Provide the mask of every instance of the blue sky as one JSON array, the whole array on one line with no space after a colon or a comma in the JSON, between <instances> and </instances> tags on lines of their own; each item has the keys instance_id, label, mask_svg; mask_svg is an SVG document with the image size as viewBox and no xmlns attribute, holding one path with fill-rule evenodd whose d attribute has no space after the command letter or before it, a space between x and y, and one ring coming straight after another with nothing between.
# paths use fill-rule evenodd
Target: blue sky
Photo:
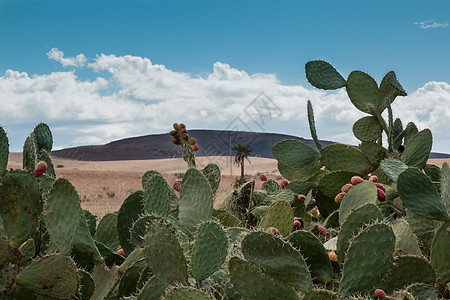
<instances>
[{"instance_id":1,"label":"blue sky","mask_svg":"<svg viewBox=\"0 0 450 300\"><path fill-rule=\"evenodd\" d=\"M363 115L350 105L344 90L328 93L316 90L306 82L303 64L312 59L327 59L345 77L354 69L365 71L379 82L386 72L393 70L410 96L398 99L393 112L405 122L414 121L420 129L430 127L434 134L434 151L450 153L450 103L450 1L445 1L267 1L102 1L64 0L46 1L0 0L0 106L0 124L7 130L13 151L20 151L25 137L38 122L46 122L53 128L56 148L79 145L104 143L124 137L166 132L173 122L186 122L190 128L225 129L260 92L264 92L284 113L266 121L263 130L310 137L305 116L306 100L310 99L315 107L319 138L357 144L351 133L352 124ZM247 117L247 129L257 130Z\"/></svg>"}]
</instances>

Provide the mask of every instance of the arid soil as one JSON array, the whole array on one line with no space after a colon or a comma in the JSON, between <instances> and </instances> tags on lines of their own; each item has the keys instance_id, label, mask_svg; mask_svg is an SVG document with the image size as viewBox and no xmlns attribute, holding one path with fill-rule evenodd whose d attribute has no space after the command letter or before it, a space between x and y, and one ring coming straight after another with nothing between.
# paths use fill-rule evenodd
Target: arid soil
<instances>
[{"instance_id":1,"label":"arid soil","mask_svg":"<svg viewBox=\"0 0 450 300\"><path fill-rule=\"evenodd\" d=\"M99 218L109 212L117 211L126 197L131 193L142 188L141 177L147 170L156 170L162 173L171 185L187 170L187 164L181 159L133 160L126 161L96 162L70 160L53 157L52 159L58 177L66 178L74 185L81 197L83 209L87 209ZM214 207L219 208L227 194L232 191L235 179L240 176L240 168L232 164L232 175L230 175L230 157L197 157L197 168L202 168L212 161L220 167L222 174L222 180L217 192ZM262 183L258 177L260 173L266 174L268 178L280 182L282 178L277 169L277 161L273 159L250 157L250 163L246 160L245 167L245 174L256 180L256 188L259 189ZM22 153L10 153L8 168L18 169L22 167ZM428 162L441 167L444 162L450 163L450 159L432 159Z\"/></svg>"}]
</instances>

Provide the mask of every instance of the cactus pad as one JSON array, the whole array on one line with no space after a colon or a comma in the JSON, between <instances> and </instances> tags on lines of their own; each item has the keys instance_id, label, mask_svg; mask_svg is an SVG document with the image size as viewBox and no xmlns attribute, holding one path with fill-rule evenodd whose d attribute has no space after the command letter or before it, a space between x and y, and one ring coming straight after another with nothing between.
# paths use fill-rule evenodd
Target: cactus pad
<instances>
[{"instance_id":1,"label":"cactus pad","mask_svg":"<svg viewBox=\"0 0 450 300\"><path fill-rule=\"evenodd\" d=\"M420 255L421 253L417 239L411 228L408 223L405 219L396 219L392 225L396 238L396 243L395 248L397 252L401 250L402 254Z\"/></svg>"},{"instance_id":2,"label":"cactus pad","mask_svg":"<svg viewBox=\"0 0 450 300\"><path fill-rule=\"evenodd\" d=\"M394 158L388 158L384 160L383 160L380 165L384 173L394 182L396 182L400 173L409 168L408 167L404 162L403 162Z\"/></svg>"},{"instance_id":3,"label":"cactus pad","mask_svg":"<svg viewBox=\"0 0 450 300\"><path fill-rule=\"evenodd\" d=\"M450 226L450 222L446 221L448 222L442 224L440 228L436 232L434 238L432 242L430 259L435 269L437 277L437 281L442 284L447 284L450 280Z\"/></svg>"},{"instance_id":4,"label":"cactus pad","mask_svg":"<svg viewBox=\"0 0 450 300\"><path fill-rule=\"evenodd\" d=\"M428 129L424 129L413 136L408 142L405 146L405 149L402 154L402 161L406 164L411 167L415 167L422 168L424 167L428 159L432 146L432 132Z\"/></svg>"},{"instance_id":5,"label":"cactus pad","mask_svg":"<svg viewBox=\"0 0 450 300\"><path fill-rule=\"evenodd\" d=\"M340 75L332 65L324 61L318 60L316 61L310 61L305 65L305 69L306 77L309 83L315 87L321 89L328 90L332 90L340 88L345 86L346 82L344 78Z\"/></svg>"},{"instance_id":6,"label":"cactus pad","mask_svg":"<svg viewBox=\"0 0 450 300\"><path fill-rule=\"evenodd\" d=\"M273 227L277 228L280 232L282 236L286 236L292 231L294 218L291 206L289 202L281 200L278 200L270 205L266 212L259 223L259 227L265 229L269 227Z\"/></svg>"},{"instance_id":7,"label":"cactus pad","mask_svg":"<svg viewBox=\"0 0 450 300\"><path fill-rule=\"evenodd\" d=\"M327 146L321 151L322 155L322 163L331 171L336 171L340 170L344 171L353 172L359 174L365 174L369 173L372 169L371 163L364 154L355 148L351 146L342 144L333 144L328 146Z\"/></svg>"},{"instance_id":8,"label":"cactus pad","mask_svg":"<svg viewBox=\"0 0 450 300\"><path fill-rule=\"evenodd\" d=\"M356 138L360 140L360 141L364 141L368 142L377 140L381 135L383 130L381 125L376 117L370 116L366 116L356 121L353 126L353 132Z\"/></svg>"},{"instance_id":9,"label":"cactus pad","mask_svg":"<svg viewBox=\"0 0 450 300\"><path fill-rule=\"evenodd\" d=\"M311 134L311 136L315 144L318 151L320 151L324 148L323 147L320 143L319 139L318 138L315 124L313 108L311 103L308 99L307 104L307 109L309 126Z\"/></svg>"},{"instance_id":10,"label":"cactus pad","mask_svg":"<svg viewBox=\"0 0 450 300\"><path fill-rule=\"evenodd\" d=\"M380 101L379 96L378 86L376 82L372 77L365 73L360 71L354 71L349 74L347 81L347 86L346 90L349 97L354 106L361 111L367 113L372 114L374 109L377 109Z\"/></svg>"},{"instance_id":11,"label":"cactus pad","mask_svg":"<svg viewBox=\"0 0 450 300\"><path fill-rule=\"evenodd\" d=\"M117 225L118 237L121 245L127 255L131 253L134 249L134 245L131 241L130 231L134 222L143 214L144 210L142 201L143 197L143 191L136 191L127 197L122 204L119 210L117 217Z\"/></svg>"},{"instance_id":12,"label":"cactus pad","mask_svg":"<svg viewBox=\"0 0 450 300\"><path fill-rule=\"evenodd\" d=\"M163 284L161 282L156 276L152 276L145 284L143 288L140 291L137 297L137 300L158 300L163 296L165 292L165 288Z\"/></svg>"},{"instance_id":13,"label":"cactus pad","mask_svg":"<svg viewBox=\"0 0 450 300\"><path fill-rule=\"evenodd\" d=\"M149 214L153 214L163 216L167 216L170 210L170 206L172 202L176 202L177 197L175 192L169 185L166 179L159 173L154 175L145 182L144 190L143 195L143 202L144 210Z\"/></svg>"},{"instance_id":14,"label":"cactus pad","mask_svg":"<svg viewBox=\"0 0 450 300\"><path fill-rule=\"evenodd\" d=\"M367 203L376 204L378 197L377 186L372 182L368 181L364 181L351 188L345 195L339 207L339 221L341 225L352 211L352 210L357 208Z\"/></svg>"},{"instance_id":15,"label":"cactus pad","mask_svg":"<svg viewBox=\"0 0 450 300\"><path fill-rule=\"evenodd\" d=\"M120 249L120 244L118 236L117 227L117 212L112 212L114 213L109 213L103 216L103 217L98 224L95 236L95 239L111 249L115 251Z\"/></svg>"},{"instance_id":16,"label":"cactus pad","mask_svg":"<svg viewBox=\"0 0 450 300\"><path fill-rule=\"evenodd\" d=\"M296 140L285 140L275 144L272 149L273 156L278 160L278 162L292 169L297 170L304 169L311 165L315 164L320 158L320 154L312 148Z\"/></svg>"},{"instance_id":17,"label":"cactus pad","mask_svg":"<svg viewBox=\"0 0 450 300\"><path fill-rule=\"evenodd\" d=\"M8 165L9 151L9 144L8 139L6 133L2 127L0 125L0 176L2 176L6 173L7 163Z\"/></svg>"},{"instance_id":18,"label":"cactus pad","mask_svg":"<svg viewBox=\"0 0 450 300\"><path fill-rule=\"evenodd\" d=\"M215 299L200 290L190 287L174 287L167 291L167 292L164 298L166 300L177 300L181 299L192 300L211 300Z\"/></svg>"},{"instance_id":19,"label":"cactus pad","mask_svg":"<svg viewBox=\"0 0 450 300\"><path fill-rule=\"evenodd\" d=\"M343 171L335 171L326 174L320 178L318 186L321 192L328 197L334 197L341 192L341 187L346 184L350 183L351 178L357 174L353 172Z\"/></svg>"},{"instance_id":20,"label":"cactus pad","mask_svg":"<svg viewBox=\"0 0 450 300\"><path fill-rule=\"evenodd\" d=\"M209 164L203 168L202 172L205 176L210 184L213 194L215 194L219 187L221 179L221 173L219 168L216 164L212 163Z\"/></svg>"}]
</instances>

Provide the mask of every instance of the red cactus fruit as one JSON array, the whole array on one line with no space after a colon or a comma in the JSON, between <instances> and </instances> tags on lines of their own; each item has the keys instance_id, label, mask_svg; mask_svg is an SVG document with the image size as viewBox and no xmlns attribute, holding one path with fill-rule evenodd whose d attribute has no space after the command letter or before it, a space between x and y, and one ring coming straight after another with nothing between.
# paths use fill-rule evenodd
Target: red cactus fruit
<instances>
[{"instance_id":1,"label":"red cactus fruit","mask_svg":"<svg viewBox=\"0 0 450 300\"><path fill-rule=\"evenodd\" d=\"M300 229L301 227L301 222L297 220L294 220L293 225L293 229L294 231Z\"/></svg>"},{"instance_id":2,"label":"red cactus fruit","mask_svg":"<svg viewBox=\"0 0 450 300\"><path fill-rule=\"evenodd\" d=\"M37 163L35 169L33 173L36 176L34 177L39 177L43 175L47 169L47 163L45 161L41 161Z\"/></svg>"},{"instance_id":3,"label":"red cactus fruit","mask_svg":"<svg viewBox=\"0 0 450 300\"><path fill-rule=\"evenodd\" d=\"M386 297L386 293L381 289L376 289L375 291L375 295L379 298L384 298Z\"/></svg>"},{"instance_id":4,"label":"red cactus fruit","mask_svg":"<svg viewBox=\"0 0 450 300\"><path fill-rule=\"evenodd\" d=\"M179 139L174 139L173 142L175 145L180 145L181 143Z\"/></svg>"},{"instance_id":5,"label":"red cactus fruit","mask_svg":"<svg viewBox=\"0 0 450 300\"><path fill-rule=\"evenodd\" d=\"M349 184L345 184L343 187L342 185L341 192L343 192L345 193L349 191L351 187L352 187L354 186L350 183L347 183Z\"/></svg>"},{"instance_id":6,"label":"red cactus fruit","mask_svg":"<svg viewBox=\"0 0 450 300\"><path fill-rule=\"evenodd\" d=\"M376 182L374 183L378 182L378 177L376 175L372 175L371 177L370 175L369 181Z\"/></svg>"},{"instance_id":7,"label":"red cactus fruit","mask_svg":"<svg viewBox=\"0 0 450 300\"><path fill-rule=\"evenodd\" d=\"M337 194L334 200L336 202L334 203L340 204L342 201L346 193L344 192L340 192L342 193Z\"/></svg>"},{"instance_id":8,"label":"red cactus fruit","mask_svg":"<svg viewBox=\"0 0 450 300\"><path fill-rule=\"evenodd\" d=\"M319 234L319 235L324 236L327 234L327 229L324 227L320 225L316 225L318 226L316 227Z\"/></svg>"},{"instance_id":9,"label":"red cactus fruit","mask_svg":"<svg viewBox=\"0 0 450 300\"><path fill-rule=\"evenodd\" d=\"M259 179L264 182L265 181L267 181L267 176L264 174L260 174Z\"/></svg>"},{"instance_id":10,"label":"red cactus fruit","mask_svg":"<svg viewBox=\"0 0 450 300\"><path fill-rule=\"evenodd\" d=\"M282 189L285 189L288 184L288 181L285 179L281 181L280 185Z\"/></svg>"},{"instance_id":11,"label":"red cactus fruit","mask_svg":"<svg viewBox=\"0 0 450 300\"><path fill-rule=\"evenodd\" d=\"M199 148L200 147L196 144L192 145L191 147L193 151L197 151Z\"/></svg>"},{"instance_id":12,"label":"red cactus fruit","mask_svg":"<svg viewBox=\"0 0 450 300\"><path fill-rule=\"evenodd\" d=\"M189 141L189 142L191 145L195 145L196 143L196 139L193 137L191 137Z\"/></svg>"},{"instance_id":13,"label":"red cactus fruit","mask_svg":"<svg viewBox=\"0 0 450 300\"><path fill-rule=\"evenodd\" d=\"M178 123L174 123L173 126L173 127L175 130L179 130L180 129Z\"/></svg>"},{"instance_id":14,"label":"red cactus fruit","mask_svg":"<svg viewBox=\"0 0 450 300\"><path fill-rule=\"evenodd\" d=\"M179 125L179 129L181 130L186 129L186 128L185 124L181 123Z\"/></svg>"},{"instance_id":15,"label":"red cactus fruit","mask_svg":"<svg viewBox=\"0 0 450 300\"><path fill-rule=\"evenodd\" d=\"M332 263L333 264L337 264L338 262L338 258L336 253L334 252L336 251L331 250L333 251L329 251L328 254L329 258Z\"/></svg>"},{"instance_id":16,"label":"red cactus fruit","mask_svg":"<svg viewBox=\"0 0 450 300\"><path fill-rule=\"evenodd\" d=\"M299 194L297 198L299 202L305 202L306 200L306 196L302 194Z\"/></svg>"},{"instance_id":17,"label":"red cactus fruit","mask_svg":"<svg viewBox=\"0 0 450 300\"><path fill-rule=\"evenodd\" d=\"M117 253L122 256L126 258L127 256L124 250L122 248L118 250Z\"/></svg>"},{"instance_id":18,"label":"red cactus fruit","mask_svg":"<svg viewBox=\"0 0 450 300\"><path fill-rule=\"evenodd\" d=\"M381 203L382 202L386 201L386 195L384 191L382 189L378 188L378 199Z\"/></svg>"},{"instance_id":19,"label":"red cactus fruit","mask_svg":"<svg viewBox=\"0 0 450 300\"><path fill-rule=\"evenodd\" d=\"M180 129L180 134L183 135L183 134L187 134L187 130L184 128L182 129Z\"/></svg>"},{"instance_id":20,"label":"red cactus fruit","mask_svg":"<svg viewBox=\"0 0 450 300\"><path fill-rule=\"evenodd\" d=\"M182 182L180 180L176 180L173 184L173 189L178 192L180 191Z\"/></svg>"},{"instance_id":21,"label":"red cactus fruit","mask_svg":"<svg viewBox=\"0 0 450 300\"><path fill-rule=\"evenodd\" d=\"M364 179L359 176L353 176L351 179L351 184L356 185L364 181Z\"/></svg>"},{"instance_id":22,"label":"red cactus fruit","mask_svg":"<svg viewBox=\"0 0 450 300\"><path fill-rule=\"evenodd\" d=\"M189 135L187 133L183 133L182 136L183 139L187 141L189 139Z\"/></svg>"},{"instance_id":23,"label":"red cactus fruit","mask_svg":"<svg viewBox=\"0 0 450 300\"><path fill-rule=\"evenodd\" d=\"M386 191L384 185L380 184L381 183L376 183L376 184L378 188L379 189L383 190L385 192Z\"/></svg>"},{"instance_id":24,"label":"red cactus fruit","mask_svg":"<svg viewBox=\"0 0 450 300\"><path fill-rule=\"evenodd\" d=\"M281 234L277 228L273 227L269 227L268 226L267 231L270 233L280 238L283 238Z\"/></svg>"}]
</instances>

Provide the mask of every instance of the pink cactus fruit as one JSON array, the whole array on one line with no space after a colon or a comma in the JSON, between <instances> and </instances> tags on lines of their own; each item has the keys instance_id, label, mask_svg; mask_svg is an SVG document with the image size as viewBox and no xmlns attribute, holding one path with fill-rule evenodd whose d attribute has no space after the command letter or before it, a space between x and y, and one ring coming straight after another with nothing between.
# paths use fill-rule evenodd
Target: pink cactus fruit
<instances>
[{"instance_id":1,"label":"pink cactus fruit","mask_svg":"<svg viewBox=\"0 0 450 300\"><path fill-rule=\"evenodd\" d=\"M302 194L299 194L297 197L298 201L301 202L305 202L306 200L306 196Z\"/></svg>"},{"instance_id":2,"label":"pink cactus fruit","mask_svg":"<svg viewBox=\"0 0 450 300\"><path fill-rule=\"evenodd\" d=\"M260 174L259 177L260 180L264 182L265 181L267 181L267 176L264 174Z\"/></svg>"},{"instance_id":3,"label":"pink cactus fruit","mask_svg":"<svg viewBox=\"0 0 450 300\"><path fill-rule=\"evenodd\" d=\"M173 184L173 189L178 192L180 192L181 187L182 183L180 180L176 180Z\"/></svg>"},{"instance_id":4,"label":"pink cactus fruit","mask_svg":"<svg viewBox=\"0 0 450 300\"><path fill-rule=\"evenodd\" d=\"M334 200L336 202L334 203L340 204L342 201L346 193L344 192L340 192L342 193L337 194Z\"/></svg>"},{"instance_id":5,"label":"pink cactus fruit","mask_svg":"<svg viewBox=\"0 0 450 300\"><path fill-rule=\"evenodd\" d=\"M384 185L380 184L381 183L376 183L377 188L383 190L385 192L386 191Z\"/></svg>"},{"instance_id":6,"label":"pink cactus fruit","mask_svg":"<svg viewBox=\"0 0 450 300\"><path fill-rule=\"evenodd\" d=\"M351 179L351 183L352 185L356 185L364 181L364 179L359 176L353 176Z\"/></svg>"},{"instance_id":7,"label":"pink cactus fruit","mask_svg":"<svg viewBox=\"0 0 450 300\"><path fill-rule=\"evenodd\" d=\"M285 179L281 181L280 185L282 189L285 189L288 184L288 181Z\"/></svg>"},{"instance_id":8,"label":"pink cactus fruit","mask_svg":"<svg viewBox=\"0 0 450 300\"><path fill-rule=\"evenodd\" d=\"M381 203L382 202L386 201L386 195L384 191L382 189L378 188L378 199Z\"/></svg>"},{"instance_id":9,"label":"pink cactus fruit","mask_svg":"<svg viewBox=\"0 0 450 300\"><path fill-rule=\"evenodd\" d=\"M35 169L33 173L36 176L34 177L39 177L43 175L47 169L47 163L45 161L41 161L37 163Z\"/></svg>"},{"instance_id":10,"label":"pink cactus fruit","mask_svg":"<svg viewBox=\"0 0 450 300\"><path fill-rule=\"evenodd\" d=\"M373 175L369 177L369 181L377 183L375 182L378 182L378 177L375 175Z\"/></svg>"},{"instance_id":11,"label":"pink cactus fruit","mask_svg":"<svg viewBox=\"0 0 450 300\"><path fill-rule=\"evenodd\" d=\"M346 193L350 190L351 187L353 187L353 184L350 183L346 184L343 186L342 185L341 192Z\"/></svg>"},{"instance_id":12,"label":"pink cactus fruit","mask_svg":"<svg viewBox=\"0 0 450 300\"><path fill-rule=\"evenodd\" d=\"M301 222L298 220L294 220L293 225L293 230L295 231L301 228Z\"/></svg>"},{"instance_id":13,"label":"pink cactus fruit","mask_svg":"<svg viewBox=\"0 0 450 300\"><path fill-rule=\"evenodd\" d=\"M269 227L268 226L267 231L270 233L280 238L283 238L281 234L277 228L273 227Z\"/></svg>"},{"instance_id":14,"label":"pink cactus fruit","mask_svg":"<svg viewBox=\"0 0 450 300\"><path fill-rule=\"evenodd\" d=\"M192 150L195 151L199 150L199 146L196 144L195 144L191 146Z\"/></svg>"},{"instance_id":15,"label":"pink cactus fruit","mask_svg":"<svg viewBox=\"0 0 450 300\"><path fill-rule=\"evenodd\" d=\"M376 289L375 291L375 295L379 298L384 298L386 297L386 293L381 289Z\"/></svg>"},{"instance_id":16,"label":"pink cactus fruit","mask_svg":"<svg viewBox=\"0 0 450 300\"><path fill-rule=\"evenodd\" d=\"M319 234L319 235L324 236L327 234L327 229L324 227L320 225L316 225L318 226L316 227Z\"/></svg>"},{"instance_id":17,"label":"pink cactus fruit","mask_svg":"<svg viewBox=\"0 0 450 300\"><path fill-rule=\"evenodd\" d=\"M338 262L338 258L336 253L334 253L336 252L332 250L328 252L328 254L329 258L332 263L333 264L337 264Z\"/></svg>"}]
</instances>

